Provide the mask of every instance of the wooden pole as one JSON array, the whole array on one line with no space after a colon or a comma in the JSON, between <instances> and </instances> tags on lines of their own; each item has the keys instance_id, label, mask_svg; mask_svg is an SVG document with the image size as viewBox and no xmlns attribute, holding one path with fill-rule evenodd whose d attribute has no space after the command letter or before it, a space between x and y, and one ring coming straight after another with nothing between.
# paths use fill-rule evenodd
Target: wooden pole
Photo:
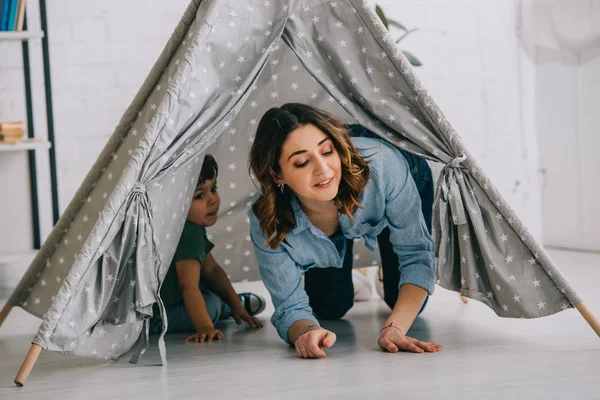
<instances>
[{"instance_id":1,"label":"wooden pole","mask_svg":"<svg viewBox=\"0 0 600 400\"><path fill-rule=\"evenodd\" d=\"M25 383L37 360L43 348L37 344L32 344L15 378L14 382L18 387L22 387Z\"/></svg>"},{"instance_id":2,"label":"wooden pole","mask_svg":"<svg viewBox=\"0 0 600 400\"><path fill-rule=\"evenodd\" d=\"M0 328L4 322L12 309L12 306L6 303L0 312Z\"/></svg>"},{"instance_id":3,"label":"wooden pole","mask_svg":"<svg viewBox=\"0 0 600 400\"><path fill-rule=\"evenodd\" d=\"M469 298L464 296L463 296L459 293L460 298L462 301L462 302L466 304L469 300Z\"/></svg>"},{"instance_id":4,"label":"wooden pole","mask_svg":"<svg viewBox=\"0 0 600 400\"><path fill-rule=\"evenodd\" d=\"M577 303L576 307L583 317L588 323L598 336L600 337L600 322L594 315L589 307L582 302L578 304Z\"/></svg>"}]
</instances>

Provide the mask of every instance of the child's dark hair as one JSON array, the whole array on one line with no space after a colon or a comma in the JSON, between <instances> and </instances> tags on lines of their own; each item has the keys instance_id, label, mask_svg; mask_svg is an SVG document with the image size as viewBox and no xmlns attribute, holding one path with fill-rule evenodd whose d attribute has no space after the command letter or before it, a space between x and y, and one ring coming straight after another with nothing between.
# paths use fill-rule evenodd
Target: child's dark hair
<instances>
[{"instance_id":1,"label":"child's dark hair","mask_svg":"<svg viewBox=\"0 0 600 400\"><path fill-rule=\"evenodd\" d=\"M203 185L207 180L215 180L218 175L218 166L216 161L214 157L210 154L206 154L204 160L198 181L197 186Z\"/></svg>"}]
</instances>

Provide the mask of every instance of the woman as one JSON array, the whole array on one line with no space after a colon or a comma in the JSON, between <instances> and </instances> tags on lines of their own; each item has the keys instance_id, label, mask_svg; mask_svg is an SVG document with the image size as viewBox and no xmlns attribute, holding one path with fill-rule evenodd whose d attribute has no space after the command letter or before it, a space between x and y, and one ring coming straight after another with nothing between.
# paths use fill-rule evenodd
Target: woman
<instances>
[{"instance_id":1,"label":"woman","mask_svg":"<svg viewBox=\"0 0 600 400\"><path fill-rule=\"evenodd\" d=\"M353 306L352 265L352 240L363 237L367 246L373 251L376 236L382 248L392 248L393 259L382 251L385 297L393 311L381 329L377 345L388 351L438 352L442 346L406 336L408 330L434 288L435 264L432 240L421 210L421 201L406 160L397 149L381 140L363 137L350 139L348 129L332 115L306 105L292 103L268 110L261 120L250 153L250 169L261 187L249 213L252 239L262 278L273 300L275 311L271 320L283 340L294 345L298 356L304 358L326 357L323 347L331 347L336 341L335 334L320 327L317 318L339 319ZM305 271L305 286L301 284Z\"/></svg>"}]
</instances>

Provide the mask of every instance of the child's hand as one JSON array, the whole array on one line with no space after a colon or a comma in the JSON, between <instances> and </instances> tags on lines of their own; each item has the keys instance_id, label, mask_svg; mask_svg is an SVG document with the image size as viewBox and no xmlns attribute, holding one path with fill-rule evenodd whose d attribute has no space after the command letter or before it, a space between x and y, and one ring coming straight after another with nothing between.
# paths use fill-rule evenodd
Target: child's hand
<instances>
[{"instance_id":1,"label":"child's hand","mask_svg":"<svg viewBox=\"0 0 600 400\"><path fill-rule=\"evenodd\" d=\"M202 328L195 334L185 339L185 342L189 342L192 341L196 343L200 342L202 343L206 341L211 342L214 340L221 340L224 336L222 332L217 329L213 327L208 326Z\"/></svg>"},{"instance_id":2,"label":"child's hand","mask_svg":"<svg viewBox=\"0 0 600 400\"><path fill-rule=\"evenodd\" d=\"M232 310L232 317L239 326L244 320L251 328L262 328L263 326L261 322L256 318L252 316L241 306Z\"/></svg>"}]
</instances>

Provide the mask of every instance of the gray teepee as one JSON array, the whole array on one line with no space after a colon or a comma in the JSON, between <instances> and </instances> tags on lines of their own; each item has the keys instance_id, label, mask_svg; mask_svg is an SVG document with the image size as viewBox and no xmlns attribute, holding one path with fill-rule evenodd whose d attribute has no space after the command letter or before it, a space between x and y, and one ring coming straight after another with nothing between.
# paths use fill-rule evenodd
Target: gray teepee
<instances>
[{"instance_id":1,"label":"gray teepee","mask_svg":"<svg viewBox=\"0 0 600 400\"><path fill-rule=\"evenodd\" d=\"M192 0L169 42L92 169L10 299L9 306L18 306L43 319L33 347L93 357L117 358L139 341L135 362L148 346L148 322L154 303L162 304L157 293L175 250L204 154L213 153L219 163L222 206L219 223L211 232L215 239L214 256L234 280L259 279L249 239L246 212L255 189L247 174L247 154L258 121L267 109L288 101L303 102L329 110L347 122L359 122L393 144L444 165L438 183L434 214L434 234L438 260L438 285L484 302L502 317L543 317L582 303L549 258L510 209L426 91L370 5L363 0ZM359 248L357 255L376 262L378 258ZM165 354L162 334L159 342L164 364Z\"/></svg>"}]
</instances>

